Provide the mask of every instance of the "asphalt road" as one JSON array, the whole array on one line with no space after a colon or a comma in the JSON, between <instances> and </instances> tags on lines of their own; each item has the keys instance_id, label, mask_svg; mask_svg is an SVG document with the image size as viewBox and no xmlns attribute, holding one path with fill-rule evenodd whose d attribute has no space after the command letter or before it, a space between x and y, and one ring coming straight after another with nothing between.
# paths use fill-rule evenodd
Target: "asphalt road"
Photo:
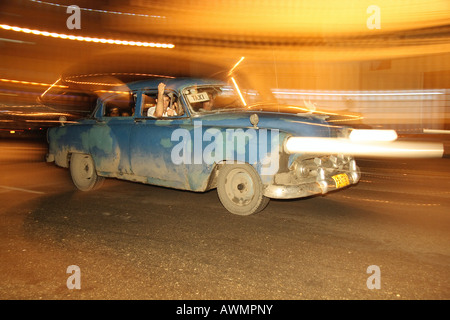
<instances>
[{"instance_id":1,"label":"asphalt road","mask_svg":"<svg viewBox=\"0 0 450 320\"><path fill-rule=\"evenodd\" d=\"M134 299L166 300L215 299L285 300L322 299L431 299L446 300L450 298L450 159L416 160L360 160L363 177L357 186L322 196L290 201L272 200L267 208L259 214L245 217L231 215L220 204L216 192L198 193L180 191L111 179L107 180L101 189L90 192L78 192L72 184L68 170L43 162L46 149L42 143L2 140L0 146L0 298L4 300L19 299ZM69 289L67 280L78 274L80 289ZM79 273L68 273L68 266L78 265Z\"/></svg>"}]
</instances>

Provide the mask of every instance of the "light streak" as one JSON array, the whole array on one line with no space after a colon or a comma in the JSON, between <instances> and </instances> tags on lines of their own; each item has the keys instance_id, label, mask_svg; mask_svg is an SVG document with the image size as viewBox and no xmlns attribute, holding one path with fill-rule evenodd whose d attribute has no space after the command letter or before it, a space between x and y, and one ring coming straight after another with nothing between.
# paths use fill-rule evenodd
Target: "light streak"
<instances>
[{"instance_id":1,"label":"light streak","mask_svg":"<svg viewBox=\"0 0 450 320\"><path fill-rule=\"evenodd\" d=\"M87 85L110 86L116 87L124 85L124 83L108 83L102 82L82 81L74 80L72 79L83 78L93 77L106 76L113 76L130 75L134 76L153 77L173 79L176 77L171 76L143 73L118 73L112 72L114 73L103 73L87 74L71 76L65 77L64 81L67 82L78 84Z\"/></svg>"},{"instance_id":2,"label":"light streak","mask_svg":"<svg viewBox=\"0 0 450 320\"><path fill-rule=\"evenodd\" d=\"M27 120L29 119L25 120L25 122L34 123L61 123L61 121L59 120L42 120L44 119L36 120ZM70 121L67 120L62 122L66 123L79 123L76 121L71 121Z\"/></svg>"},{"instance_id":3,"label":"light streak","mask_svg":"<svg viewBox=\"0 0 450 320\"><path fill-rule=\"evenodd\" d=\"M94 37L90 37L70 35L38 30L7 25L1 23L0 28L9 31L19 32L41 36L50 37L60 39L77 41L93 43L110 44L130 46L147 47L168 49L172 49L176 46L174 44L166 43L142 42L138 41L134 41L111 39L107 39Z\"/></svg>"},{"instance_id":4,"label":"light streak","mask_svg":"<svg viewBox=\"0 0 450 320\"><path fill-rule=\"evenodd\" d=\"M35 82L19 80L9 79L0 79L0 81L5 82L7 82L17 84L33 85L38 86L53 86L61 88L68 88L68 86L52 84Z\"/></svg>"},{"instance_id":5,"label":"light streak","mask_svg":"<svg viewBox=\"0 0 450 320\"><path fill-rule=\"evenodd\" d=\"M424 134L425 133L436 134L450 134L450 130L446 130L432 129L423 129Z\"/></svg>"},{"instance_id":6,"label":"light streak","mask_svg":"<svg viewBox=\"0 0 450 320\"><path fill-rule=\"evenodd\" d=\"M342 154L355 156L372 157L401 158L442 158L444 150L443 143L394 141L390 142L382 141L368 141L370 142L354 141L343 138L328 138L306 137L289 137L285 143L284 147L287 153L293 154L296 153L321 154Z\"/></svg>"},{"instance_id":7,"label":"light streak","mask_svg":"<svg viewBox=\"0 0 450 320\"><path fill-rule=\"evenodd\" d=\"M245 58L246 57L241 57L239 61L230 69L229 74L230 76L234 70Z\"/></svg>"},{"instance_id":8,"label":"light streak","mask_svg":"<svg viewBox=\"0 0 450 320\"><path fill-rule=\"evenodd\" d=\"M67 79L65 79L65 82L77 84L87 85L92 86L110 86L114 87L121 86L124 84L122 83L105 83L101 82L83 81L78 81Z\"/></svg>"},{"instance_id":9,"label":"light streak","mask_svg":"<svg viewBox=\"0 0 450 320\"><path fill-rule=\"evenodd\" d=\"M349 139L353 141L381 141L385 142L392 141L396 140L398 138L397 133L393 130L386 130L366 129L368 130L362 129L355 129L350 132Z\"/></svg>"},{"instance_id":10,"label":"light streak","mask_svg":"<svg viewBox=\"0 0 450 320\"><path fill-rule=\"evenodd\" d=\"M41 95L42 98L49 90L50 90L57 85L57 84L61 79L62 78L58 78L50 87L49 85L49 88L44 91Z\"/></svg>"},{"instance_id":11,"label":"light streak","mask_svg":"<svg viewBox=\"0 0 450 320\"><path fill-rule=\"evenodd\" d=\"M5 190L19 191L31 193L38 194L45 194L45 193L40 191L36 191L28 189L14 187L2 185L0 185L0 188L7 189Z\"/></svg>"},{"instance_id":12,"label":"light streak","mask_svg":"<svg viewBox=\"0 0 450 320\"><path fill-rule=\"evenodd\" d=\"M18 40L13 39L1 38L0 37L0 41L9 42L15 43L28 44L35 44L34 42L30 42Z\"/></svg>"},{"instance_id":13,"label":"light streak","mask_svg":"<svg viewBox=\"0 0 450 320\"><path fill-rule=\"evenodd\" d=\"M359 201L363 201L380 203L392 205L412 206L439 206L442 204L434 203L422 203L404 202L376 199L369 198L353 197L347 196L343 196L344 198Z\"/></svg>"},{"instance_id":14,"label":"light streak","mask_svg":"<svg viewBox=\"0 0 450 320\"><path fill-rule=\"evenodd\" d=\"M124 94L129 94L132 92L130 91L124 91L108 90L97 90L93 92L100 93L107 93Z\"/></svg>"},{"instance_id":15,"label":"light streak","mask_svg":"<svg viewBox=\"0 0 450 320\"><path fill-rule=\"evenodd\" d=\"M136 16L150 18L166 18L165 16L153 15L142 14L136 13L120 12L116 11L102 10L97 9L83 8L81 6L80 10L93 12L109 14L123 15L130 16ZM30 0L30 1L42 4L60 7L68 8L70 6L66 5L62 5L60 4L43 1L35 0Z\"/></svg>"},{"instance_id":16,"label":"light streak","mask_svg":"<svg viewBox=\"0 0 450 320\"><path fill-rule=\"evenodd\" d=\"M277 90L273 92L272 90L273 94L288 95L296 95L319 96L406 96L429 95L441 95L445 92L431 91L415 91L393 92L361 92L357 93L345 92L311 92L299 91L281 90Z\"/></svg>"},{"instance_id":17,"label":"light streak","mask_svg":"<svg viewBox=\"0 0 450 320\"><path fill-rule=\"evenodd\" d=\"M289 106L285 108L291 109L295 109L300 110L306 113L318 114L327 115L345 116L351 118L355 118L350 120L359 120L365 118L359 115L344 114L327 111L323 111L317 110L311 111L310 109L297 106ZM329 122L333 122L346 121L346 119L342 120L328 120Z\"/></svg>"},{"instance_id":18,"label":"light streak","mask_svg":"<svg viewBox=\"0 0 450 320\"><path fill-rule=\"evenodd\" d=\"M234 77L231 77L231 79L237 91L244 106L248 106L247 105L243 96L238 86L236 81L235 81Z\"/></svg>"},{"instance_id":19,"label":"light streak","mask_svg":"<svg viewBox=\"0 0 450 320\"><path fill-rule=\"evenodd\" d=\"M108 76L117 76L126 75L150 77L158 77L169 78L173 79L177 77L164 75L154 74L144 73L124 72L112 72L110 73L103 73L85 74L70 76L69 76L64 79L82 78L87 77Z\"/></svg>"}]
</instances>

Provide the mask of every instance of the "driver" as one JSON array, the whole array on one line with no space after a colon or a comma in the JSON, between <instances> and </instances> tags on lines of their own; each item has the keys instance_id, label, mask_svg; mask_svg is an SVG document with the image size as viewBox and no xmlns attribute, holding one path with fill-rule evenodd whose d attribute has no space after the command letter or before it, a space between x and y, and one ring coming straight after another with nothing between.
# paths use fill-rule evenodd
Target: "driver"
<instances>
[{"instance_id":1,"label":"driver","mask_svg":"<svg viewBox=\"0 0 450 320\"><path fill-rule=\"evenodd\" d=\"M207 92L209 99L206 101L202 102L202 106L200 107L199 111L211 111L213 107L214 103L214 99L216 95L212 93L208 92Z\"/></svg>"}]
</instances>

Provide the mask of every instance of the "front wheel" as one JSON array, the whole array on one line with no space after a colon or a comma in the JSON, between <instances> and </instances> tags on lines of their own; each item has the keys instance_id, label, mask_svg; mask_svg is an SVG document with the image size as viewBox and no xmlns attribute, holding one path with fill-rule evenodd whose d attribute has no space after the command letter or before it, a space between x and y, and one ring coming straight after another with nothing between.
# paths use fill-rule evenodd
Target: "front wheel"
<instances>
[{"instance_id":1,"label":"front wheel","mask_svg":"<svg viewBox=\"0 0 450 320\"><path fill-rule=\"evenodd\" d=\"M70 161L70 171L73 182L78 189L82 191L88 191L100 187L103 182L104 178L97 175L95 167L93 160L91 156L87 154L76 154L72 154Z\"/></svg>"},{"instance_id":2,"label":"front wheel","mask_svg":"<svg viewBox=\"0 0 450 320\"><path fill-rule=\"evenodd\" d=\"M247 164L226 164L220 169L217 184L217 190L219 198L224 207L231 213L239 215L248 215L259 212L267 206L269 199L263 195L263 186L259 176L255 169L251 166Z\"/></svg>"}]
</instances>

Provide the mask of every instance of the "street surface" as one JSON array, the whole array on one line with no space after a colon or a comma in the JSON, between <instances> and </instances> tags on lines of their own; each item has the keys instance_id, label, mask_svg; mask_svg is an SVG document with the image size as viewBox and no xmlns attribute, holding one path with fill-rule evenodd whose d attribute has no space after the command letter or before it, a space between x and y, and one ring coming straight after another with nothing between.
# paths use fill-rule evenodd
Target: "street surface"
<instances>
[{"instance_id":1,"label":"street surface","mask_svg":"<svg viewBox=\"0 0 450 320\"><path fill-rule=\"evenodd\" d=\"M359 164L363 172L361 182L356 186L323 196L288 201L272 200L267 208L259 214L243 217L230 214L220 204L215 190L205 193L193 193L110 179L98 190L84 193L76 190L71 181L69 171L44 162L46 145L37 141L16 141L3 139L0 143L0 298L4 300L17 299L182 299L274 299L279 300L330 299L450 299L450 159L414 160L361 160ZM70 289L66 283L72 274L66 270L72 265L79 266L80 289Z\"/></svg>"}]
</instances>

